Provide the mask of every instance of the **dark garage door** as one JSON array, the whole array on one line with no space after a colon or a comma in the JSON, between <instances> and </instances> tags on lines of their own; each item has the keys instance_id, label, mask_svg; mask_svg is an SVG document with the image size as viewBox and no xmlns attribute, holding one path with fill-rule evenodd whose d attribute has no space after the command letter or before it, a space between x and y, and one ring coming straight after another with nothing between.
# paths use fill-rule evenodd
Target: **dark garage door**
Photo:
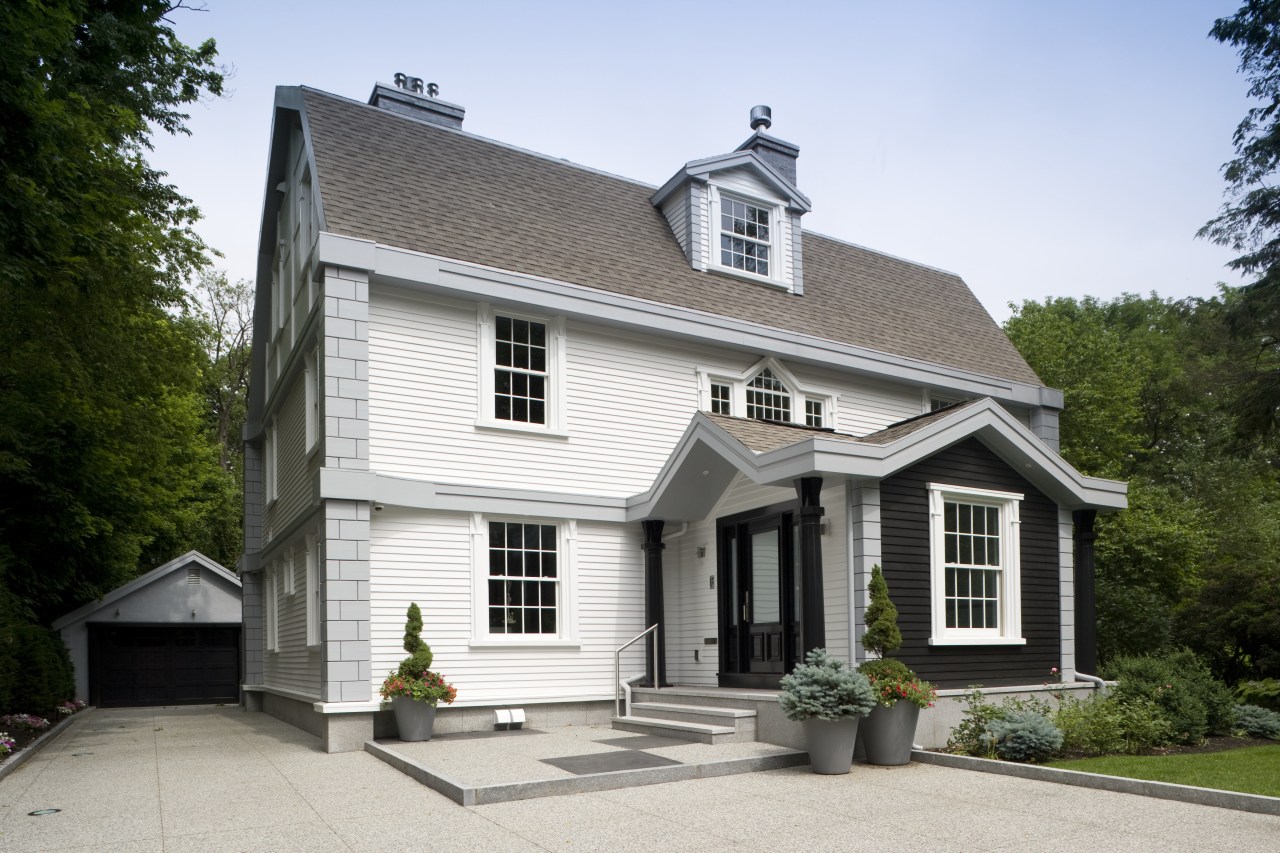
<instances>
[{"instance_id":1,"label":"dark garage door","mask_svg":"<svg viewBox=\"0 0 1280 853\"><path fill-rule=\"evenodd\" d=\"M125 707L238 702L240 626L158 626L90 625L90 688L92 701L100 707Z\"/></svg>"}]
</instances>

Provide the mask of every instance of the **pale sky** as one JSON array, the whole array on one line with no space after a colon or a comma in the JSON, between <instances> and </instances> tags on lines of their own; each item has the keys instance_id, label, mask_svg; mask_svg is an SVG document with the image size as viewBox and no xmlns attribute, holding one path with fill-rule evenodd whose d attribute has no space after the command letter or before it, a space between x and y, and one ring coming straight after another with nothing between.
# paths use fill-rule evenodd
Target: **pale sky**
<instances>
[{"instance_id":1,"label":"pale sky","mask_svg":"<svg viewBox=\"0 0 1280 853\"><path fill-rule=\"evenodd\" d=\"M374 84L402 72L440 85L440 98L466 107L466 131L659 186L687 161L729 152L749 136L749 107L766 103L774 110L771 134L799 145L798 184L814 203L805 228L962 275L997 322L1008 317L1010 300L1155 291L1164 297L1212 296L1218 282L1241 283L1224 265L1235 254L1193 236L1222 204L1221 164L1232 156L1231 134L1249 106L1235 51L1206 37L1214 19L1234 13L1242 0L1083 0L1071 3L919 0L910 3L720 0L673 2L440 2L203 0L207 11L174 13L178 34L191 45L212 36L232 73L226 96L191 108L191 137L157 137L152 162L203 210L202 237L226 256L214 262L234 279L254 277L274 86L302 84L365 102Z\"/></svg>"}]
</instances>

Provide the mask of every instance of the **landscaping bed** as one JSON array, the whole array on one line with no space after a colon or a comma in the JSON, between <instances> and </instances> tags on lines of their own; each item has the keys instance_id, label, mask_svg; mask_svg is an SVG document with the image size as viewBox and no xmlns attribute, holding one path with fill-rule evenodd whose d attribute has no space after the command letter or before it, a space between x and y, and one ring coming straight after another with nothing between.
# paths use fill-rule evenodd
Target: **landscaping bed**
<instances>
[{"instance_id":1,"label":"landscaping bed","mask_svg":"<svg viewBox=\"0 0 1280 853\"><path fill-rule=\"evenodd\" d=\"M1273 741L1241 738L1214 738L1202 745L1178 748L1140 755L1117 755L1048 762L1047 767L1129 778L1276 797L1280 797L1280 746Z\"/></svg>"}]
</instances>

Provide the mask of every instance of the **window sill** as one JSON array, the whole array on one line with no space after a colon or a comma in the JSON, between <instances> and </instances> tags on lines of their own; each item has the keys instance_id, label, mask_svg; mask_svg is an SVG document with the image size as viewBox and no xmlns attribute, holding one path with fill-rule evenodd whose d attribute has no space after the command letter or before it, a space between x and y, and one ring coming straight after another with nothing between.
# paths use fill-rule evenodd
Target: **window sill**
<instances>
[{"instance_id":1,"label":"window sill","mask_svg":"<svg viewBox=\"0 0 1280 853\"><path fill-rule=\"evenodd\" d=\"M707 271L727 277L751 282L786 292L793 292L793 287L785 281L715 264L708 264Z\"/></svg>"},{"instance_id":2,"label":"window sill","mask_svg":"<svg viewBox=\"0 0 1280 853\"><path fill-rule=\"evenodd\" d=\"M516 649L539 648L581 649L581 644L578 640L558 639L503 639L490 638L469 641L469 647L475 649Z\"/></svg>"},{"instance_id":3,"label":"window sill","mask_svg":"<svg viewBox=\"0 0 1280 853\"><path fill-rule=\"evenodd\" d=\"M946 637L942 638L932 637L929 641L929 646L1026 646L1026 638L1018 637L1013 638L1001 637Z\"/></svg>"},{"instance_id":4,"label":"window sill","mask_svg":"<svg viewBox=\"0 0 1280 853\"><path fill-rule=\"evenodd\" d=\"M505 421L490 419L478 419L475 423L475 428L479 430L509 433L518 433L530 435L545 436L551 438L566 439L570 437L567 430L554 429L547 426L527 424L515 421Z\"/></svg>"}]
</instances>

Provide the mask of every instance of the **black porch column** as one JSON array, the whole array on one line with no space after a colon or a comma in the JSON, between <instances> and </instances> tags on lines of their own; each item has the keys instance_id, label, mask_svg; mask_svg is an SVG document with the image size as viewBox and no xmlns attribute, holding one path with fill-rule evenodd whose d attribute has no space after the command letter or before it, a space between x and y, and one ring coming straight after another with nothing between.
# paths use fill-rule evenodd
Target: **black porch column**
<instances>
[{"instance_id":1,"label":"black porch column","mask_svg":"<svg viewBox=\"0 0 1280 853\"><path fill-rule=\"evenodd\" d=\"M1094 530L1096 510L1078 510L1073 513L1075 582L1075 658L1077 671L1092 675L1097 675L1097 646L1095 584L1095 544L1096 534Z\"/></svg>"},{"instance_id":2,"label":"black porch column","mask_svg":"<svg viewBox=\"0 0 1280 853\"><path fill-rule=\"evenodd\" d=\"M643 543L645 578L645 628L658 624L658 659L654 660L652 640L649 636L643 641L646 649L646 667L650 685L654 687L655 663L662 684L667 684L665 658L665 645L663 567L662 552L666 545L662 542L663 520L648 520L642 522L644 537Z\"/></svg>"},{"instance_id":3,"label":"black porch column","mask_svg":"<svg viewBox=\"0 0 1280 853\"><path fill-rule=\"evenodd\" d=\"M799 567L801 582L801 613L802 647L805 654L814 648L825 647L825 629L821 535L821 523L824 511L820 503L822 477L805 477L794 481L800 503L799 519Z\"/></svg>"}]
</instances>

